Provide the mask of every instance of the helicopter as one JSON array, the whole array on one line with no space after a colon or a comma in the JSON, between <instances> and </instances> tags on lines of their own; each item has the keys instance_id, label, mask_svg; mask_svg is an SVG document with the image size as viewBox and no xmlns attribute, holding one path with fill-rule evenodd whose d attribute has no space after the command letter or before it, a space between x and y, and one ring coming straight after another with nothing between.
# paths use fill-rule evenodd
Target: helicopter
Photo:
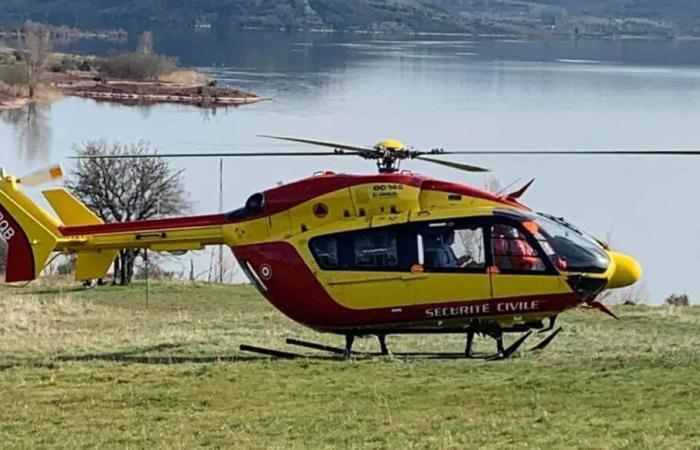
<instances>
[{"instance_id":1,"label":"helicopter","mask_svg":"<svg viewBox=\"0 0 700 450\"><path fill-rule=\"evenodd\" d=\"M37 279L53 252L76 254L75 279L81 281L105 277L120 249L146 249L159 252L195 251L214 244L230 246L243 272L263 297L289 318L317 331L345 336L343 349L289 338L286 343L328 352L346 358L363 353L352 350L356 337L376 336L380 351L371 355L388 355L387 335L452 333L466 336L465 350L456 357L496 360L512 357L533 332L550 333L531 349L543 350L563 328L555 326L558 314L580 305L617 317L596 298L605 290L634 285L643 273L637 260L615 250L561 218L534 211L519 201L533 181L511 193L499 195L464 184L441 180L400 169L402 161L419 160L470 172L487 172L486 168L446 160L442 157L455 154L548 155L696 155L700 152L676 151L475 151L415 150L392 138L367 147L307 139L267 135L263 137L329 148L333 151L127 155L84 155L75 158L356 156L377 162L377 174L357 175L326 172L252 194L241 208L221 214L118 223L105 223L63 187L42 192L56 214L46 211L20 189L62 176L59 167L18 178L0 173L0 234L8 243L7 283ZM495 340L496 352L490 355L476 354L472 347L477 334ZM240 349L282 358L296 358L304 355L242 344ZM519 333L517 340L505 348L504 333Z\"/></svg>"}]
</instances>

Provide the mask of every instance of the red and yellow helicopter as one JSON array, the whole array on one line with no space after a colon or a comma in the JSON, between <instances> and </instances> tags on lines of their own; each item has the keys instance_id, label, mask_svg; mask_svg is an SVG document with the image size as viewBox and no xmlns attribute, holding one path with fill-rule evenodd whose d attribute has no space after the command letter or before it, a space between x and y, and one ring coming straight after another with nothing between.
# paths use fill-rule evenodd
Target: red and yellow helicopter
<instances>
[{"instance_id":1,"label":"red and yellow helicopter","mask_svg":"<svg viewBox=\"0 0 700 450\"><path fill-rule=\"evenodd\" d=\"M553 332L533 348L543 349L562 328L554 329L557 315L580 304L612 314L595 299L602 291L632 285L641 277L641 267L634 259L616 251L562 219L535 212L518 201L531 183L512 193L501 196L463 184L439 180L399 169L403 160L421 160L471 172L484 172L483 168L440 159L448 154L675 154L667 152L595 151L591 152L524 152L413 150L394 140L384 140L372 148L296 138L265 136L278 139L333 148L327 152L183 154L156 154L160 157L358 156L377 162L379 174L353 175L326 172L251 195L243 207L225 214L106 224L64 188L42 192L56 214L48 213L23 193L19 187L60 176L59 169L18 179L2 173L0 180L0 234L9 244L7 282L29 281L38 277L52 252L76 253L76 280L86 280L105 277L119 249L134 248L174 252L198 250L210 245L229 245L248 278L264 297L288 317L315 330L345 335L345 349L293 340L287 342L350 356L356 336L378 336L381 354L387 354L386 335L404 333L462 333L467 339L464 357L476 357L471 348L476 333L496 339L497 352L487 358L500 359L512 355L534 330ZM242 349L286 358L299 355L243 345ZM513 344L504 349L502 335L509 332L522 334ZM155 155L88 156L84 158L150 157Z\"/></svg>"}]
</instances>

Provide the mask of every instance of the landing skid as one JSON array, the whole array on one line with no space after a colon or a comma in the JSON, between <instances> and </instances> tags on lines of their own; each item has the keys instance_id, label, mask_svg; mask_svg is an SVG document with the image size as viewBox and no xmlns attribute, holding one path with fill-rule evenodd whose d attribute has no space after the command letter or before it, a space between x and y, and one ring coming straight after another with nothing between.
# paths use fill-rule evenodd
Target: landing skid
<instances>
[{"instance_id":1,"label":"landing skid","mask_svg":"<svg viewBox=\"0 0 700 450\"><path fill-rule=\"evenodd\" d=\"M537 344L528 350L531 351L541 351L545 349L554 339L562 330L562 327L559 327L553 332L542 340Z\"/></svg>"},{"instance_id":2,"label":"landing skid","mask_svg":"<svg viewBox=\"0 0 700 450\"><path fill-rule=\"evenodd\" d=\"M346 344L344 348L290 338L286 340L286 344L327 353L324 359L345 360L352 358L365 359L390 355L398 358L413 359L476 359L488 361L495 361L507 359L514 355L531 335L533 331L527 331L508 347L503 346L501 331L483 332L479 333L492 338L497 342L497 352L493 354L475 354L472 349L475 332L469 331L467 335L467 344L464 352L390 352L386 343L386 334L377 335L380 348L379 352L356 351L352 349L355 339L355 335L346 335ZM316 356L246 345L241 345L239 350L256 353L280 359L289 359L312 358ZM563 328L559 328L530 349L530 351L541 351L550 344Z\"/></svg>"}]
</instances>

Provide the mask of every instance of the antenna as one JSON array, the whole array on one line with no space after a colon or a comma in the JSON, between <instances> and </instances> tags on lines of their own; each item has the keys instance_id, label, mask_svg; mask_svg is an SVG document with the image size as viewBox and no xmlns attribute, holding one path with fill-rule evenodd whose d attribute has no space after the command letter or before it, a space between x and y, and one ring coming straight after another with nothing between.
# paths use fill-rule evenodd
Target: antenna
<instances>
[{"instance_id":1,"label":"antenna","mask_svg":"<svg viewBox=\"0 0 700 450\"><path fill-rule=\"evenodd\" d=\"M223 212L223 172L224 162L223 158L220 158L219 163L219 213L222 214ZM223 285L224 277L223 271L224 267L223 246L220 244L218 258L219 256L219 283Z\"/></svg>"}]
</instances>

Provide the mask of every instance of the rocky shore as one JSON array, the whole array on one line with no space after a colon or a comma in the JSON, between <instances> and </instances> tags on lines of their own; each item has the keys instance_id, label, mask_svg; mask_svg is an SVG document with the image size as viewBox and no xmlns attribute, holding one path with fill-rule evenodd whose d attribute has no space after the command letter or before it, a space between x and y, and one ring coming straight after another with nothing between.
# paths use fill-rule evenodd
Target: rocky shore
<instances>
[{"instance_id":1,"label":"rocky shore","mask_svg":"<svg viewBox=\"0 0 700 450\"><path fill-rule=\"evenodd\" d=\"M74 96L129 105L169 103L182 104L208 108L236 106L258 102L262 98L252 93L219 85L200 73L189 71L181 71L176 73L169 79L154 81L137 81L114 79L105 79L90 73L77 71L73 72L46 74L43 84L43 93L54 99L63 95ZM31 99L25 96L13 96L0 92L0 109L23 108Z\"/></svg>"}]
</instances>

